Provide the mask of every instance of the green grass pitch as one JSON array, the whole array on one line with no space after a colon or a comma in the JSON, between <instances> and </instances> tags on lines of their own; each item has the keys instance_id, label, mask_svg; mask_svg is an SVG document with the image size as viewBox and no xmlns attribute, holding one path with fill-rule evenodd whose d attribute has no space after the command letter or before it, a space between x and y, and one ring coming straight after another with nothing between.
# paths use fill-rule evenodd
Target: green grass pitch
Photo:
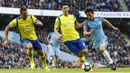
<instances>
[{"instance_id":1,"label":"green grass pitch","mask_svg":"<svg viewBox=\"0 0 130 73\"><path fill-rule=\"evenodd\" d=\"M117 68L117 70L115 71L110 70L110 68L101 68L93 69L93 71L91 72L86 72L80 69L76 68L74 69L57 69L55 70L51 69L51 71L47 72L43 70L45 69L38 69L34 70L30 69L0 69L0 73L130 73L130 68Z\"/></svg>"}]
</instances>

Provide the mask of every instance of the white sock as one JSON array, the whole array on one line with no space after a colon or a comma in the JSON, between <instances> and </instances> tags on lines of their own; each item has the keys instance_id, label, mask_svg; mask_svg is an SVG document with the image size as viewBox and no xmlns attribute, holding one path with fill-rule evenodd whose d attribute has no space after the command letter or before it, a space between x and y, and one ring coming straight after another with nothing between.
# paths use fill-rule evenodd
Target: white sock
<instances>
[{"instance_id":1,"label":"white sock","mask_svg":"<svg viewBox=\"0 0 130 73\"><path fill-rule=\"evenodd\" d=\"M52 63L52 65L55 69L55 64L56 62L53 58Z\"/></svg>"},{"instance_id":2,"label":"white sock","mask_svg":"<svg viewBox=\"0 0 130 73\"><path fill-rule=\"evenodd\" d=\"M113 61L110 56L108 52L106 50L102 53L105 58L109 63L110 64L114 63L113 62Z\"/></svg>"}]
</instances>

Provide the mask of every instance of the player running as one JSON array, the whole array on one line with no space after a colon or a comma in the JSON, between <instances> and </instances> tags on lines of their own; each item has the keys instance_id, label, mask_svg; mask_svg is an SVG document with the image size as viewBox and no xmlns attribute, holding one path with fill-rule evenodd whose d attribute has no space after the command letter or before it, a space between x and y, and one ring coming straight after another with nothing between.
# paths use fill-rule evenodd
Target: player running
<instances>
[{"instance_id":1,"label":"player running","mask_svg":"<svg viewBox=\"0 0 130 73\"><path fill-rule=\"evenodd\" d=\"M94 48L98 50L100 52L101 52L105 59L108 61L111 68L111 70L116 70L116 65L111 58L108 52L106 51L108 50L105 50L107 43L107 38L104 33L102 23L106 24L107 25L113 29L114 31L119 32L120 32L118 28L114 27L110 22L105 19L101 17L94 17L94 13L93 9L87 9L86 8L85 13L87 17L87 19L84 25L84 35L87 36L91 36Z\"/></svg>"},{"instance_id":2,"label":"player running","mask_svg":"<svg viewBox=\"0 0 130 73\"><path fill-rule=\"evenodd\" d=\"M8 45L8 36L9 28L13 28L15 27L18 31L18 32L20 35L20 40L21 42L28 51L28 54L30 58L30 64L32 69L35 69L35 65L33 57L33 47L34 49L40 57L41 61L42 59L43 66L46 71L50 70L49 69L46 63L46 60L45 55L42 51L42 49L40 43L37 38L35 31L35 29L34 25L38 25L42 26L43 25L41 21L37 20L37 18L32 15L28 15L28 11L27 11L26 7L21 7L20 10L20 16L11 21L6 27L5 30L5 40L3 44L5 47Z\"/></svg>"},{"instance_id":3,"label":"player running","mask_svg":"<svg viewBox=\"0 0 130 73\"><path fill-rule=\"evenodd\" d=\"M68 13L69 9L69 7L67 3L63 3L61 7L62 7L62 10L63 14L57 17L55 23L54 27L54 31L57 35L58 37L63 39L64 44L73 52L76 53L76 54L79 58L80 62L82 62L82 64L85 60L85 56L88 52L88 50L85 46L80 38L79 34L76 30L75 28L82 28L84 25L84 23L78 24L76 21L76 20L75 16ZM59 33L58 30L61 29L62 34Z\"/></svg>"},{"instance_id":4,"label":"player running","mask_svg":"<svg viewBox=\"0 0 130 73\"><path fill-rule=\"evenodd\" d=\"M48 46L48 50L49 62L53 63L52 64L52 66L51 64L52 68L56 68L57 64L56 63L58 62L56 62L58 59L60 51L60 43L61 41L59 37L53 32L51 32L48 36L47 40L48 40L49 45ZM51 60L51 58L52 58L52 59Z\"/></svg>"}]
</instances>

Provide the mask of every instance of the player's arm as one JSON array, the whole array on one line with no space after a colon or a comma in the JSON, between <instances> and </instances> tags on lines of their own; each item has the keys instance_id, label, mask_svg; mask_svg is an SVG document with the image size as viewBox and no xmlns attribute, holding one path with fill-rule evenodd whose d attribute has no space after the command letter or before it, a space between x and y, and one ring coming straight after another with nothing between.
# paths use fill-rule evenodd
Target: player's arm
<instances>
[{"instance_id":1,"label":"player's arm","mask_svg":"<svg viewBox=\"0 0 130 73\"><path fill-rule=\"evenodd\" d=\"M51 39L50 41L51 37L51 33L50 33L47 38L48 45L49 44L51 44Z\"/></svg>"},{"instance_id":2,"label":"player's arm","mask_svg":"<svg viewBox=\"0 0 130 73\"><path fill-rule=\"evenodd\" d=\"M10 26L9 24L8 24L5 29L5 41L8 41L8 34Z\"/></svg>"},{"instance_id":3,"label":"player's arm","mask_svg":"<svg viewBox=\"0 0 130 73\"><path fill-rule=\"evenodd\" d=\"M89 32L86 30L84 30L84 36L90 36L93 32L95 30L91 29Z\"/></svg>"},{"instance_id":4,"label":"player's arm","mask_svg":"<svg viewBox=\"0 0 130 73\"><path fill-rule=\"evenodd\" d=\"M36 17L32 15L32 18L35 25L43 26L43 24L39 19L38 21Z\"/></svg>"},{"instance_id":5,"label":"player's arm","mask_svg":"<svg viewBox=\"0 0 130 73\"><path fill-rule=\"evenodd\" d=\"M35 22L36 25L43 26L43 23L41 21L37 20Z\"/></svg>"},{"instance_id":6,"label":"player's arm","mask_svg":"<svg viewBox=\"0 0 130 73\"><path fill-rule=\"evenodd\" d=\"M75 22L75 28L82 28L84 25L85 21L81 23L78 23L76 20Z\"/></svg>"},{"instance_id":7,"label":"player's arm","mask_svg":"<svg viewBox=\"0 0 130 73\"><path fill-rule=\"evenodd\" d=\"M90 36L93 32L95 30L91 29L89 32L89 28L87 24L88 23L84 23L84 34L83 32L84 36Z\"/></svg>"},{"instance_id":8,"label":"player's arm","mask_svg":"<svg viewBox=\"0 0 130 73\"><path fill-rule=\"evenodd\" d=\"M111 27L114 31L119 32L120 32L120 30L112 25L108 20L104 19L103 22L105 24L109 27Z\"/></svg>"},{"instance_id":9,"label":"player's arm","mask_svg":"<svg viewBox=\"0 0 130 73\"><path fill-rule=\"evenodd\" d=\"M54 26L54 31L56 35L60 38L62 38L62 36L58 31L60 26L58 18L56 18Z\"/></svg>"},{"instance_id":10,"label":"player's arm","mask_svg":"<svg viewBox=\"0 0 130 73\"><path fill-rule=\"evenodd\" d=\"M76 20L76 18L73 14L73 16L75 23L75 28L82 28L84 25L85 21L81 23L78 23Z\"/></svg>"},{"instance_id":11,"label":"player's arm","mask_svg":"<svg viewBox=\"0 0 130 73\"><path fill-rule=\"evenodd\" d=\"M7 47L8 43L8 34L9 30L11 27L15 27L16 25L16 19L15 19L12 21L6 26L5 31L5 40L3 44L4 47Z\"/></svg>"}]
</instances>

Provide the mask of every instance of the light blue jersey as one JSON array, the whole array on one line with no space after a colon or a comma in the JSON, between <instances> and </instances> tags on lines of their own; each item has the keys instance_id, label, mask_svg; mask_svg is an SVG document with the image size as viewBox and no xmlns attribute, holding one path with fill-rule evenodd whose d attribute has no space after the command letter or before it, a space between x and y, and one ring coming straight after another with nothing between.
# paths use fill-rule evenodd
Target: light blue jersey
<instances>
[{"instance_id":1,"label":"light blue jersey","mask_svg":"<svg viewBox=\"0 0 130 73\"><path fill-rule=\"evenodd\" d=\"M51 40L51 45L54 47L59 47L59 42L58 44L59 38L53 31L52 34L51 32L48 36L48 39Z\"/></svg>"},{"instance_id":2,"label":"light blue jersey","mask_svg":"<svg viewBox=\"0 0 130 73\"><path fill-rule=\"evenodd\" d=\"M94 31L91 36L91 37L93 44L94 48L99 48L101 44L102 45L103 44L104 46L106 38L106 37L103 30L102 22L104 22L104 18L99 17L95 17L97 18L93 18L95 19L91 21L92 20L86 20L86 22L84 26L84 30L88 31L88 32L92 29L94 29Z\"/></svg>"},{"instance_id":3,"label":"light blue jersey","mask_svg":"<svg viewBox=\"0 0 130 73\"><path fill-rule=\"evenodd\" d=\"M48 48L49 50L50 56L52 56L57 55L58 57L60 50L60 46L58 41L60 40L58 36L53 32L49 34L48 37L48 38L51 42L51 43Z\"/></svg>"}]
</instances>

